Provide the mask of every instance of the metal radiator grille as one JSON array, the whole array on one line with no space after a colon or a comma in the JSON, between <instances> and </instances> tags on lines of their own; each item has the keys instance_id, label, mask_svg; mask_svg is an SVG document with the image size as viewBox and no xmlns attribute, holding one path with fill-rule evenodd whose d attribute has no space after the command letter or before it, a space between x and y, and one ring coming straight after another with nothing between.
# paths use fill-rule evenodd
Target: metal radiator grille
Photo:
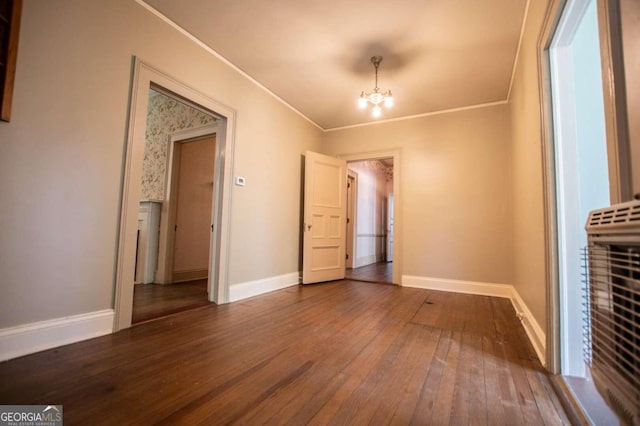
<instances>
[{"instance_id":1,"label":"metal radiator grille","mask_svg":"<svg viewBox=\"0 0 640 426\"><path fill-rule=\"evenodd\" d=\"M588 250L588 266L590 307L589 311L591 328L591 363L604 371L613 381L618 383L626 397L640 406L640 247L632 245L599 244L591 241Z\"/></svg>"},{"instance_id":2,"label":"metal radiator grille","mask_svg":"<svg viewBox=\"0 0 640 426\"><path fill-rule=\"evenodd\" d=\"M589 299L589 285L588 262L588 249L585 245L581 250L582 271L581 290L582 299L581 303L582 307L583 315L582 331L583 335L583 358L586 364L591 364L591 326L590 328L591 320L591 315Z\"/></svg>"}]
</instances>

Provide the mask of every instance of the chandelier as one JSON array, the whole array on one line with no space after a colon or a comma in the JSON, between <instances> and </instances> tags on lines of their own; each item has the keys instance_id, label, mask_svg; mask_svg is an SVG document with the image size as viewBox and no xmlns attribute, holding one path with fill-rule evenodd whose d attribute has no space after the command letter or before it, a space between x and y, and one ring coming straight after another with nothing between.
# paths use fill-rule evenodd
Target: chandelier
<instances>
[{"instance_id":1,"label":"chandelier","mask_svg":"<svg viewBox=\"0 0 640 426\"><path fill-rule=\"evenodd\" d=\"M362 91L360 96L358 99L358 107L361 109L365 109L369 104L373 105L372 112L372 116L376 118L380 117L382 113L381 103L387 108L393 106L393 98L390 90L382 91L378 86L378 68L383 59L383 56L373 56L370 60L375 68L375 86L372 92L368 92Z\"/></svg>"}]
</instances>

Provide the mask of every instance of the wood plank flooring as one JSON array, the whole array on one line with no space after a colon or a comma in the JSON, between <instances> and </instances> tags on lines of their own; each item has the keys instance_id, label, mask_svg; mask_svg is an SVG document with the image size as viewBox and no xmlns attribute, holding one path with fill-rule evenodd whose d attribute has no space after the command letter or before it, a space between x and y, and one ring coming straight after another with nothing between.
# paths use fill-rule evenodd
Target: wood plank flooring
<instances>
[{"instance_id":1,"label":"wood plank flooring","mask_svg":"<svg viewBox=\"0 0 640 426\"><path fill-rule=\"evenodd\" d=\"M542 425L569 424L508 300L349 281L340 281L318 285L298 286L227 305L209 305L150 322L110 335L0 363L0 404L63 404L65 425L84 424L324 424Z\"/></svg>"},{"instance_id":2,"label":"wood plank flooring","mask_svg":"<svg viewBox=\"0 0 640 426\"><path fill-rule=\"evenodd\" d=\"M378 262L376 263L356 268L346 269L346 279L369 282L388 283L393 283L392 268L393 262Z\"/></svg>"},{"instance_id":3,"label":"wood plank flooring","mask_svg":"<svg viewBox=\"0 0 640 426\"><path fill-rule=\"evenodd\" d=\"M134 294L132 322L135 324L201 306L209 304L207 290L207 279L165 285L157 284L139 284L134 286Z\"/></svg>"}]
</instances>

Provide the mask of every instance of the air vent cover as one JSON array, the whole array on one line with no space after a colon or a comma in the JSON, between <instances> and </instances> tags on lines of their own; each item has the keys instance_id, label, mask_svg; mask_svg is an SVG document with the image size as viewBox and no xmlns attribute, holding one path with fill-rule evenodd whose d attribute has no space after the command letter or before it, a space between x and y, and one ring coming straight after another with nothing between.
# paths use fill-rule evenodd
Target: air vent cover
<instances>
[{"instance_id":1,"label":"air vent cover","mask_svg":"<svg viewBox=\"0 0 640 426\"><path fill-rule=\"evenodd\" d=\"M639 226L640 222L640 199L592 211L589 217L586 228L589 233L596 233L603 231L618 233L623 233L627 231L627 227Z\"/></svg>"},{"instance_id":2,"label":"air vent cover","mask_svg":"<svg viewBox=\"0 0 640 426\"><path fill-rule=\"evenodd\" d=\"M589 300L588 313L590 329L587 341L592 345L587 352L590 356L589 361L594 384L611 407L620 417L622 423L635 426L640 426L640 199L591 212L586 226L588 233L588 264Z\"/></svg>"}]
</instances>

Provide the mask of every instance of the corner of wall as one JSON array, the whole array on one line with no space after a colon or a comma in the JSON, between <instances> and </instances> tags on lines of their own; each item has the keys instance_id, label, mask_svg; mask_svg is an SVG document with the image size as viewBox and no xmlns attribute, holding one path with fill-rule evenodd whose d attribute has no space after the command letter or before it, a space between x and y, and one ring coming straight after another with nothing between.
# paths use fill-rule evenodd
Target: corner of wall
<instances>
[{"instance_id":1,"label":"corner of wall","mask_svg":"<svg viewBox=\"0 0 640 426\"><path fill-rule=\"evenodd\" d=\"M434 278L404 275L402 276L402 286L434 290L486 296L506 298L510 299L515 311L516 316L521 323L542 365L546 367L546 335L517 291L513 286L508 284L486 283Z\"/></svg>"}]
</instances>

